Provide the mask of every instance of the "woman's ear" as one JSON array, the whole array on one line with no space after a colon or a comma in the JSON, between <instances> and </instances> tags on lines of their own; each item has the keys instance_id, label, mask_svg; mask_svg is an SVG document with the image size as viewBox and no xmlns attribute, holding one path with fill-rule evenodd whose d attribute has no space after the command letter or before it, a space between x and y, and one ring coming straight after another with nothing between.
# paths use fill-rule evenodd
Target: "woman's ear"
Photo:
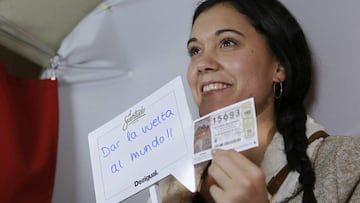
<instances>
[{"instance_id":1,"label":"woman's ear","mask_svg":"<svg viewBox=\"0 0 360 203\"><path fill-rule=\"evenodd\" d=\"M285 81L286 77L286 75L285 68L280 64L278 64L278 66L275 71L274 73L273 82L276 82L277 83Z\"/></svg>"}]
</instances>

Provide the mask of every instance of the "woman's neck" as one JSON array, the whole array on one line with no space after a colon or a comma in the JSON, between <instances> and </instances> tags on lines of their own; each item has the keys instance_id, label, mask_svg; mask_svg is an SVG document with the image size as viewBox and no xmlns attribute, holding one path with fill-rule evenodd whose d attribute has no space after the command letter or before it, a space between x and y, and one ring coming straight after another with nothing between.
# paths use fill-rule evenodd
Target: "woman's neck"
<instances>
[{"instance_id":1,"label":"woman's neck","mask_svg":"<svg viewBox=\"0 0 360 203\"><path fill-rule=\"evenodd\" d=\"M262 114L257 116L257 124L258 134L259 146L242 152L241 153L254 163L260 166L264 156L265 150L272 140L276 130L275 118L273 109L269 109L266 111L262 112Z\"/></svg>"}]
</instances>

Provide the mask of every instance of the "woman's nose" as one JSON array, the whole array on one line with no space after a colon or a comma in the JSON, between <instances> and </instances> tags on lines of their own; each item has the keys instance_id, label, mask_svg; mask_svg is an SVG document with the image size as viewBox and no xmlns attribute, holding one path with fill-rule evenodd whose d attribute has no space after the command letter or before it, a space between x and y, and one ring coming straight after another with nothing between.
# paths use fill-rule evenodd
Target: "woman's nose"
<instances>
[{"instance_id":1,"label":"woman's nose","mask_svg":"<svg viewBox=\"0 0 360 203\"><path fill-rule=\"evenodd\" d=\"M209 53L203 53L198 59L196 66L198 72L206 72L215 71L219 69L219 64L216 59L216 58L213 54Z\"/></svg>"}]
</instances>

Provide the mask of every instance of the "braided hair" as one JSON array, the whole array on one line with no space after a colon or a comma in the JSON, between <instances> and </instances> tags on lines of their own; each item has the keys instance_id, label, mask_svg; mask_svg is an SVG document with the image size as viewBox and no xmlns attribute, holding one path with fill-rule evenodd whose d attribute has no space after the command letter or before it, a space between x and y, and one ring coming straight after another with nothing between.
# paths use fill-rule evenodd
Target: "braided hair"
<instances>
[{"instance_id":1,"label":"braided hair","mask_svg":"<svg viewBox=\"0 0 360 203\"><path fill-rule=\"evenodd\" d=\"M303 187L303 202L309 203L316 202L316 199L313 190L315 182L315 175L309 158L306 153L308 145L305 126L307 115L304 103L305 98L309 89L311 81L311 72L313 64L310 50L304 34L299 24L292 14L288 11L282 3L277 0L206 0L199 5L195 11L193 18L193 25L199 14L220 3L224 3L233 7L239 12L245 15L254 28L264 37L272 53L276 58L285 70L286 79L283 83L283 93L281 97L275 100L275 108L276 125L277 129L284 139L286 156L288 164L290 170L300 172L299 181Z\"/></svg>"}]
</instances>

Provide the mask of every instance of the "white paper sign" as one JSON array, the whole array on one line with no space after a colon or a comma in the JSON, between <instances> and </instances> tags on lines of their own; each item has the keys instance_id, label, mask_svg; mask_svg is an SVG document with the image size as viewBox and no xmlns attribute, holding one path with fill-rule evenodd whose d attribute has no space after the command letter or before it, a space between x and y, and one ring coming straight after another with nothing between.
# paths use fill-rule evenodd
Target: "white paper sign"
<instances>
[{"instance_id":1,"label":"white paper sign","mask_svg":"<svg viewBox=\"0 0 360 203\"><path fill-rule=\"evenodd\" d=\"M151 95L99 128L89 134L89 143L96 198L96 202L119 202L144 189L152 185L167 176L171 174L193 193L195 190L195 180L194 167L192 161L192 148L193 136L192 119L186 99L181 78L180 75Z\"/></svg>"}]
</instances>

